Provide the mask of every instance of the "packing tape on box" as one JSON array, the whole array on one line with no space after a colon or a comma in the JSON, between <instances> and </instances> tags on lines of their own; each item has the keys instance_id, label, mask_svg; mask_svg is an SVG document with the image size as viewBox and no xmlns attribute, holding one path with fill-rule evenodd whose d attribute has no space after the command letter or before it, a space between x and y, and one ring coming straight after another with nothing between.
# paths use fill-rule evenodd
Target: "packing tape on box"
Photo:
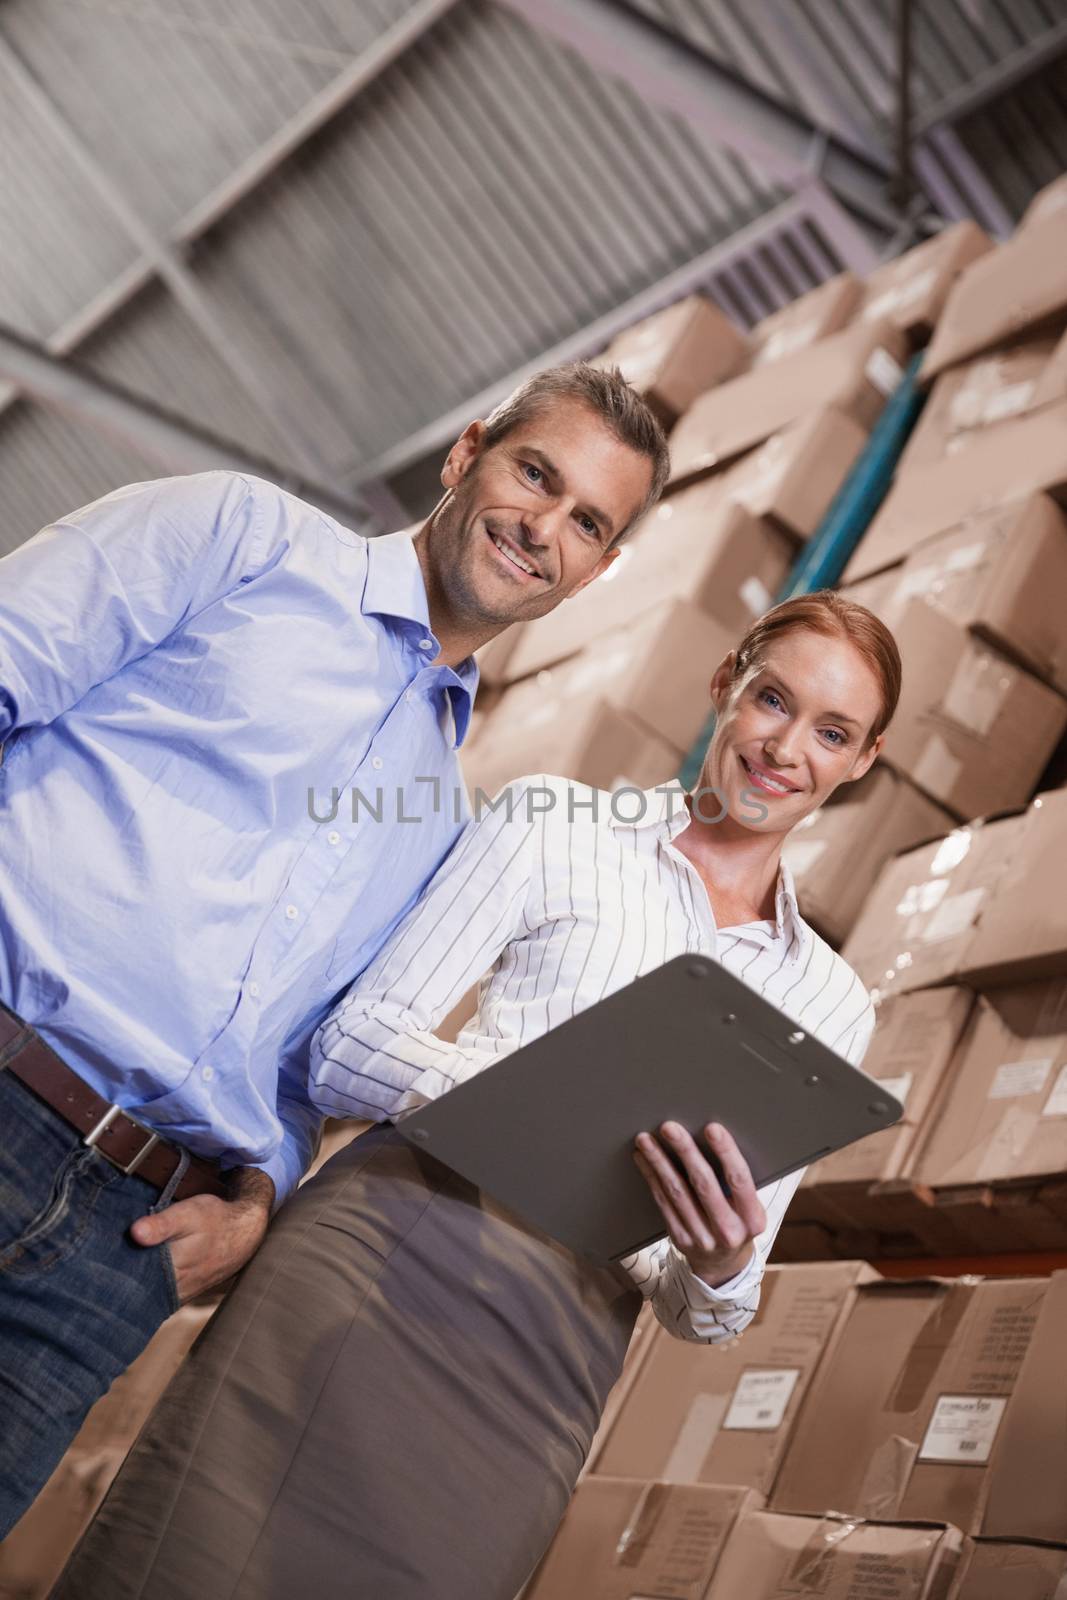
<instances>
[{"instance_id":1,"label":"packing tape on box","mask_svg":"<svg viewBox=\"0 0 1067 1600\"><path fill-rule=\"evenodd\" d=\"M615 1549L615 1565L623 1567L634 1567L640 1564L666 1507L671 1491L671 1485L661 1482L652 1482L647 1485L639 1497L629 1521L620 1536Z\"/></svg>"},{"instance_id":2,"label":"packing tape on box","mask_svg":"<svg viewBox=\"0 0 1067 1600\"><path fill-rule=\"evenodd\" d=\"M865 1516L873 1520L892 1520L897 1514L907 1488L919 1448L918 1443L901 1435L891 1435L873 1452L858 1490L856 1503L862 1509Z\"/></svg>"},{"instance_id":3,"label":"packing tape on box","mask_svg":"<svg viewBox=\"0 0 1067 1600\"><path fill-rule=\"evenodd\" d=\"M917 1412L939 1369L941 1360L970 1304L970 1296L963 1294L958 1283L952 1290L941 1291L925 1320L902 1365L885 1403L887 1411L900 1414Z\"/></svg>"},{"instance_id":4,"label":"packing tape on box","mask_svg":"<svg viewBox=\"0 0 1067 1600\"><path fill-rule=\"evenodd\" d=\"M830 1568L834 1562L840 1545L864 1524L862 1519L825 1519L819 1522L814 1533L798 1554L788 1575L789 1593L808 1591L814 1594L824 1594L831 1580Z\"/></svg>"},{"instance_id":5,"label":"packing tape on box","mask_svg":"<svg viewBox=\"0 0 1067 1600\"><path fill-rule=\"evenodd\" d=\"M729 1396L725 1394L703 1393L694 1397L663 1469L663 1477L673 1483L699 1482L702 1466L718 1432L727 1408Z\"/></svg>"},{"instance_id":6,"label":"packing tape on box","mask_svg":"<svg viewBox=\"0 0 1067 1600\"><path fill-rule=\"evenodd\" d=\"M871 321L890 316L896 312L910 306L933 291L938 275L936 267L929 267L917 272L913 265L905 264L903 259L897 273L891 274L896 280L891 286L873 299L863 311L862 321Z\"/></svg>"},{"instance_id":7,"label":"packing tape on box","mask_svg":"<svg viewBox=\"0 0 1067 1600\"><path fill-rule=\"evenodd\" d=\"M1021 679L1021 673L1011 664L987 651L970 651L960 661L941 700L940 718L979 738L988 738L1010 695Z\"/></svg>"},{"instance_id":8,"label":"packing tape on box","mask_svg":"<svg viewBox=\"0 0 1067 1600\"><path fill-rule=\"evenodd\" d=\"M926 741L909 775L918 788L939 796L951 795L964 764L962 759L954 754L941 734L932 734Z\"/></svg>"}]
</instances>

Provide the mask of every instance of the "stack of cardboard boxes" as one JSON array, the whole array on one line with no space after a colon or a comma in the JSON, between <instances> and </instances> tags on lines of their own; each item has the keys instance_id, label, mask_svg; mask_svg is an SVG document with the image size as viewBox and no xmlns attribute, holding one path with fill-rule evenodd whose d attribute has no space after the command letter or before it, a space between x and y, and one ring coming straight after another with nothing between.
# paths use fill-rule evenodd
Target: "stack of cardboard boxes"
<instances>
[{"instance_id":1,"label":"stack of cardboard boxes","mask_svg":"<svg viewBox=\"0 0 1067 1600\"><path fill-rule=\"evenodd\" d=\"M1067 184L1062 180L1037 199L1014 238L974 259L955 280L922 363L930 398L901 459L890 494L847 565L842 591L869 606L893 628L906 672L900 708L887 740L884 760L899 779L957 821L888 861L845 933L843 952L880 1001L880 1025L865 1066L906 1094L906 1125L894 1141L871 1140L808 1171L779 1245L783 1260L828 1254L969 1254L1062 1246L1067 1219L1067 880L1067 791L1042 787L1067 723L1067 401L1067 281L1058 265L1067 242ZM828 824L819 816L796 836L801 852ZM918 1040L925 1040L926 1062L915 1062Z\"/></svg>"},{"instance_id":2,"label":"stack of cardboard boxes","mask_svg":"<svg viewBox=\"0 0 1067 1600\"><path fill-rule=\"evenodd\" d=\"M1049 1393L1063 1393L1057 1346L1067 1332L1067 1272L1044 1279L883 1281L859 1262L770 1268L758 1315L740 1343L716 1350L679 1342L661 1328L649 1334L595 1443L588 1469L554 1542L526 1592L528 1600L625 1600L651 1595L713 1600L774 1600L788 1594L871 1600L1018 1600L1030 1596L1054 1600L1067 1582L1067 1434Z\"/></svg>"}]
</instances>

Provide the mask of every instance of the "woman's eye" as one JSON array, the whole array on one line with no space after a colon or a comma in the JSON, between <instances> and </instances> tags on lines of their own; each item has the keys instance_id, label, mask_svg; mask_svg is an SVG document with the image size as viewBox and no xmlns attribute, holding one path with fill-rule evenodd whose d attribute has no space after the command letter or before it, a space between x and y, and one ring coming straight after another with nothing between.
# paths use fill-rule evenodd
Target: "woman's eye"
<instances>
[{"instance_id":1,"label":"woman's eye","mask_svg":"<svg viewBox=\"0 0 1067 1600\"><path fill-rule=\"evenodd\" d=\"M761 698L768 704L776 707L781 704L780 699L771 691L765 690L761 692Z\"/></svg>"},{"instance_id":2,"label":"woman's eye","mask_svg":"<svg viewBox=\"0 0 1067 1600\"><path fill-rule=\"evenodd\" d=\"M826 737L831 739L832 744L839 745L844 742L845 737L840 730L830 729L823 730Z\"/></svg>"}]
</instances>

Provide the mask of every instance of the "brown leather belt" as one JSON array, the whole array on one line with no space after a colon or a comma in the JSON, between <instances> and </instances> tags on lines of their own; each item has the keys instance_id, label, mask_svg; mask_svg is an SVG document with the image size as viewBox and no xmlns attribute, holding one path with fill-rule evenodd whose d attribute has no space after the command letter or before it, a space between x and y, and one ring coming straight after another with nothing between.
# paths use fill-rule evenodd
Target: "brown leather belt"
<instances>
[{"instance_id":1,"label":"brown leather belt","mask_svg":"<svg viewBox=\"0 0 1067 1600\"><path fill-rule=\"evenodd\" d=\"M179 1165L183 1152L104 1099L79 1077L28 1024L0 1005L0 1069L7 1070L83 1136L83 1140L124 1173L133 1174L163 1191ZM229 1192L215 1163L191 1155L188 1167L172 1197L178 1201L203 1192L227 1199Z\"/></svg>"}]
</instances>

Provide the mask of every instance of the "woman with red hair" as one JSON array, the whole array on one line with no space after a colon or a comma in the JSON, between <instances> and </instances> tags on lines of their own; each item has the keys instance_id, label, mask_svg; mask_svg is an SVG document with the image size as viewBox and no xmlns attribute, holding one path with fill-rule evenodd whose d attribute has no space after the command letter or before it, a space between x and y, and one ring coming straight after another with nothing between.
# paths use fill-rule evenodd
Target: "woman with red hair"
<instances>
[{"instance_id":1,"label":"woman with red hair","mask_svg":"<svg viewBox=\"0 0 1067 1600\"><path fill-rule=\"evenodd\" d=\"M729 1130L709 1123L700 1141L672 1122L636 1136L634 1157L662 1213L664 1239L611 1271L581 1260L400 1139L394 1121L649 970L686 951L713 955L798 1023L856 1064L863 1058L875 1021L869 997L851 968L803 921L781 849L793 828L875 761L900 692L900 660L891 635L870 612L829 591L792 599L762 616L711 677L716 724L697 787L608 795L542 776L513 785L513 803L473 822L420 902L315 1037L310 1068L312 1097L326 1112L376 1123L326 1164L289 1205L155 1412L57 1592L58 1600L284 1600L303 1592L322 1600L512 1600L551 1538L581 1467L644 1296L673 1335L703 1343L733 1340L755 1313L765 1260L800 1173L759 1191ZM452 1045L433 1031L478 978L479 1008Z\"/></svg>"}]
</instances>

